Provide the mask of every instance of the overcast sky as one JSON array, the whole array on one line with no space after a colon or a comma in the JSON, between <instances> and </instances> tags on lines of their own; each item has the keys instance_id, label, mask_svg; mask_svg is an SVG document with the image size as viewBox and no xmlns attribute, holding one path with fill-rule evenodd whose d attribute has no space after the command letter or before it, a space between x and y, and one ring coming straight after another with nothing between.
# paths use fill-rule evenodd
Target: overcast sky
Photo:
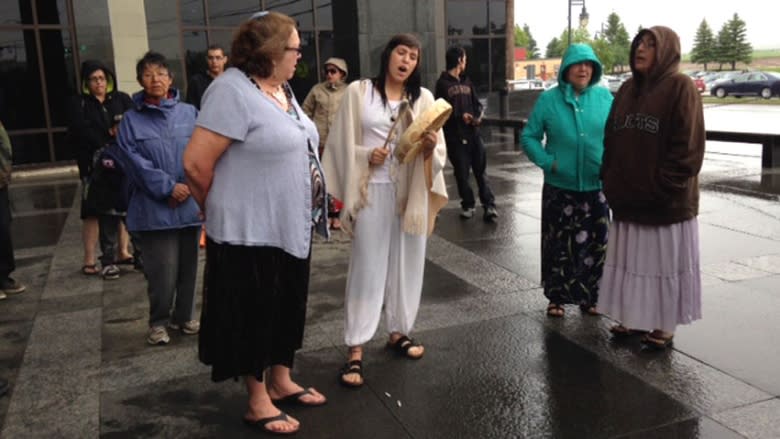
<instances>
[{"instance_id":1,"label":"overcast sky","mask_svg":"<svg viewBox=\"0 0 780 439\"><path fill-rule=\"evenodd\" d=\"M585 0L585 6L590 17L588 27L591 34L599 30L602 22L606 24L608 15L613 12L617 13L632 39L640 25L646 27L657 25L664 25L673 29L680 36L683 53L688 53L693 46L695 34L702 20L706 20L715 35L728 20L736 13L746 23L748 39L755 49L780 49L780 22L776 12L772 12L774 0L721 0L703 1L681 0L655 0L651 2L640 2L629 0ZM568 0L515 0L515 23L521 26L528 23L532 35L536 41L542 55L551 39L559 36L567 28ZM572 8L572 27L577 27L582 6L575 4Z\"/></svg>"}]
</instances>

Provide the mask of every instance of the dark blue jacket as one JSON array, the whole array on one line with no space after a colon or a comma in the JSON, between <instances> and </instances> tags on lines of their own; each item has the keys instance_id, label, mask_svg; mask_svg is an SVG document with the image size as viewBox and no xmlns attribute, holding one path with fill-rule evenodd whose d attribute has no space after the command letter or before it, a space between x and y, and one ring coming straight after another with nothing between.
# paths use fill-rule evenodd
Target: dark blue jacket
<instances>
[{"instance_id":1,"label":"dark blue jacket","mask_svg":"<svg viewBox=\"0 0 780 439\"><path fill-rule=\"evenodd\" d=\"M137 109L126 112L120 126L118 141L118 156L122 169L128 177L130 186L129 203L127 215L127 226L129 231L143 231L173 229L200 225L199 208L192 196L173 209L169 207L168 201L176 183L185 183L185 178L182 159L184 150L194 129L197 112L194 106L180 102L178 90L172 89L169 98L162 100L159 105L153 105L144 101L143 91L132 96Z\"/></svg>"}]
</instances>

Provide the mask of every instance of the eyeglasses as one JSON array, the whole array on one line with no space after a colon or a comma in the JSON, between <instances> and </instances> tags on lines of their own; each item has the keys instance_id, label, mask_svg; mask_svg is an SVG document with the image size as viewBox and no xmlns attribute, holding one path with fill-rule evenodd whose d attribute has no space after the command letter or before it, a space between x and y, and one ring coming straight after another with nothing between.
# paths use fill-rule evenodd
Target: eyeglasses
<instances>
[{"instance_id":1,"label":"eyeglasses","mask_svg":"<svg viewBox=\"0 0 780 439\"><path fill-rule=\"evenodd\" d=\"M146 72L142 74L142 79L147 81L162 78L160 79L169 77L169 72Z\"/></svg>"},{"instance_id":2,"label":"eyeglasses","mask_svg":"<svg viewBox=\"0 0 780 439\"><path fill-rule=\"evenodd\" d=\"M336 69L329 68L324 70L326 74L335 75L339 73L340 72Z\"/></svg>"},{"instance_id":3,"label":"eyeglasses","mask_svg":"<svg viewBox=\"0 0 780 439\"><path fill-rule=\"evenodd\" d=\"M249 20L256 20L264 17L269 14L269 11L259 11L250 16Z\"/></svg>"},{"instance_id":4,"label":"eyeglasses","mask_svg":"<svg viewBox=\"0 0 780 439\"><path fill-rule=\"evenodd\" d=\"M299 47L285 47L285 51L294 51L298 53L299 55L302 53L302 49L299 45Z\"/></svg>"},{"instance_id":5,"label":"eyeglasses","mask_svg":"<svg viewBox=\"0 0 780 439\"><path fill-rule=\"evenodd\" d=\"M100 77L92 77L88 78L89 82L96 83L101 82L105 82L107 81L106 77L98 76Z\"/></svg>"}]
</instances>

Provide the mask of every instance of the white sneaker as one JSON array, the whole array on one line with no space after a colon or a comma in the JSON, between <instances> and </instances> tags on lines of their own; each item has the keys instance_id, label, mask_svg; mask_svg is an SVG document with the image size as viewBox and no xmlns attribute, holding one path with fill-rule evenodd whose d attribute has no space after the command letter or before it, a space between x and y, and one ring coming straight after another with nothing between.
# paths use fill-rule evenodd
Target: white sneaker
<instances>
[{"instance_id":1,"label":"white sneaker","mask_svg":"<svg viewBox=\"0 0 780 439\"><path fill-rule=\"evenodd\" d=\"M473 217L475 210L475 208L464 208L461 210L460 217L462 218L469 219Z\"/></svg>"},{"instance_id":2,"label":"white sneaker","mask_svg":"<svg viewBox=\"0 0 780 439\"><path fill-rule=\"evenodd\" d=\"M200 322L197 320L190 320L181 325L173 323L169 323L168 326L170 329L177 330L181 330L181 332L187 335L191 335L198 334L200 329Z\"/></svg>"},{"instance_id":3,"label":"white sneaker","mask_svg":"<svg viewBox=\"0 0 780 439\"><path fill-rule=\"evenodd\" d=\"M149 329L147 337L147 342L151 345L162 345L170 343L170 338L166 329L162 326L154 326Z\"/></svg>"},{"instance_id":4,"label":"white sneaker","mask_svg":"<svg viewBox=\"0 0 780 439\"><path fill-rule=\"evenodd\" d=\"M119 279L120 275L120 270L115 264L111 264L103 267L101 271L101 274L104 280L112 280Z\"/></svg>"}]
</instances>

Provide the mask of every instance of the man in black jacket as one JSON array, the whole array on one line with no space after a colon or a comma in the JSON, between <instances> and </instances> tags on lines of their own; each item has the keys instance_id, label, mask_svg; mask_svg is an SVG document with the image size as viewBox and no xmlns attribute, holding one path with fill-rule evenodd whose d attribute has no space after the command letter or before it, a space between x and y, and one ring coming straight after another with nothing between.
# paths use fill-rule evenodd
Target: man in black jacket
<instances>
[{"instance_id":1,"label":"man in black jacket","mask_svg":"<svg viewBox=\"0 0 780 439\"><path fill-rule=\"evenodd\" d=\"M448 157L453 166L459 195L461 199L461 217L467 219L473 216L475 209L474 195L468 181L470 169L472 170L478 186L480 201L484 209L483 219L487 222L497 221L498 214L495 207L495 200L486 178L486 151L478 130L482 115L482 106L478 99L473 85L470 80L463 75L467 62L465 50L461 47L453 46L446 53L446 71L442 72L436 84L435 96L446 100L453 106L453 112L443 128L447 147Z\"/></svg>"},{"instance_id":2,"label":"man in black jacket","mask_svg":"<svg viewBox=\"0 0 780 439\"><path fill-rule=\"evenodd\" d=\"M206 59L208 68L206 72L200 72L196 73L189 79L186 100L186 102L193 105L200 111L202 97L208 87L217 76L224 72L228 59L223 48L218 45L214 44L208 47Z\"/></svg>"}]
</instances>

